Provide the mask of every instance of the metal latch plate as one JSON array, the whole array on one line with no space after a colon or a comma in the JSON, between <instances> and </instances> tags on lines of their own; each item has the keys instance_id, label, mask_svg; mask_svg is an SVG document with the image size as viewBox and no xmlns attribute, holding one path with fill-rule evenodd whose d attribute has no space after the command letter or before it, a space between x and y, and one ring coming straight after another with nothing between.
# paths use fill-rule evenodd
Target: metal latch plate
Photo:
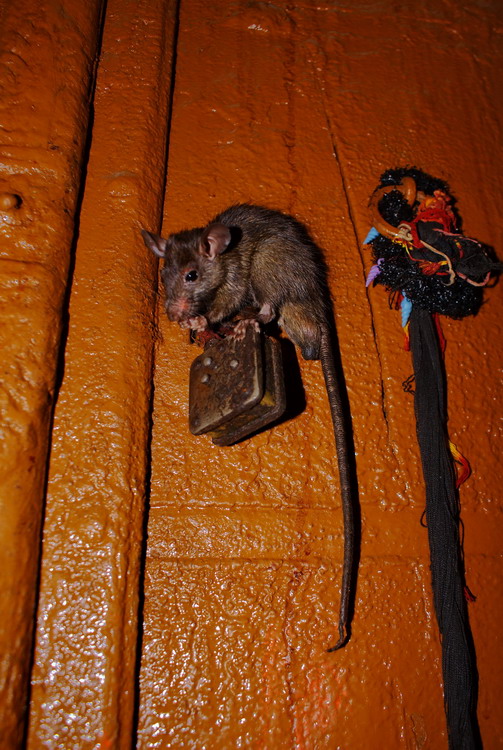
<instances>
[{"instance_id":1,"label":"metal latch plate","mask_svg":"<svg viewBox=\"0 0 503 750\"><path fill-rule=\"evenodd\" d=\"M189 427L191 432L197 435L209 432L216 445L230 445L278 418L286 408L280 344L249 326L242 341L232 337L210 343L202 354L195 359L190 369L189 398Z\"/></svg>"}]
</instances>

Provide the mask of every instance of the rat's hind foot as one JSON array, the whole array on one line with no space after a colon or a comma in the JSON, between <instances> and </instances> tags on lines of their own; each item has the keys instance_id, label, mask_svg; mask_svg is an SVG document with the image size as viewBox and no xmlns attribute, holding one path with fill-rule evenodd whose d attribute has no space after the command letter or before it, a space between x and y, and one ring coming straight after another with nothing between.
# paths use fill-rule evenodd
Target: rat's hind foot
<instances>
[{"instance_id":1,"label":"rat's hind foot","mask_svg":"<svg viewBox=\"0 0 503 750\"><path fill-rule=\"evenodd\" d=\"M256 317L259 322L263 324L268 324L274 319L275 315L275 311L270 303L266 302L262 306Z\"/></svg>"}]
</instances>

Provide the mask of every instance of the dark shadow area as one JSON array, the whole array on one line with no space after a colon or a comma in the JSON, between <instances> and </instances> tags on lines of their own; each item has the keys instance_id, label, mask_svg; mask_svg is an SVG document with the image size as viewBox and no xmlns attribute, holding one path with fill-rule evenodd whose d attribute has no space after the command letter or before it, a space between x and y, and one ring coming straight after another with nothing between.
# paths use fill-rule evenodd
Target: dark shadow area
<instances>
[{"instance_id":1,"label":"dark shadow area","mask_svg":"<svg viewBox=\"0 0 503 750\"><path fill-rule=\"evenodd\" d=\"M131 735L131 750L135 750L137 746L137 738L140 716L140 677L144 635L145 582L148 541L148 528L150 508L151 490L152 460L151 452L152 446L153 416L155 390L154 381L155 359L154 339L152 340L151 379L152 385L150 395L148 418L148 432L146 450L146 463L144 509L138 583L137 636L134 676L134 700ZM165 196L166 189L170 139L177 66L177 50L179 34L180 14L180 0L176 0L176 6L173 33L171 79L169 92L167 132L162 195ZM159 296L158 275L156 274L156 288L153 296L154 304L152 315L157 316L157 301Z\"/></svg>"},{"instance_id":2,"label":"dark shadow area","mask_svg":"<svg viewBox=\"0 0 503 750\"><path fill-rule=\"evenodd\" d=\"M292 420L301 414L306 407L306 396L299 365L296 348L290 340L285 338L280 338L280 342L283 365L286 397L286 409L283 415L273 424L280 424Z\"/></svg>"}]
</instances>

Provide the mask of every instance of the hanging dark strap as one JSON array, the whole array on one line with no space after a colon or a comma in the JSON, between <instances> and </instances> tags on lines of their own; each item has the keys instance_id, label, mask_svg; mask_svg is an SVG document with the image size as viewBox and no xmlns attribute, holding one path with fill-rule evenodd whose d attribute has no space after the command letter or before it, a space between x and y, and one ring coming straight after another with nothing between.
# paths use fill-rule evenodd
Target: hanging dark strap
<instances>
[{"instance_id":1,"label":"hanging dark strap","mask_svg":"<svg viewBox=\"0 0 503 750\"><path fill-rule=\"evenodd\" d=\"M476 716L477 674L464 590L464 578L459 528L460 515L453 462L448 446L444 370L434 321L429 313L414 306L410 318L410 340L415 376L415 408L418 440L426 489L426 518L428 530L434 603L442 644L442 662L444 686L444 698L450 750L473 750L480 746Z\"/></svg>"}]
</instances>

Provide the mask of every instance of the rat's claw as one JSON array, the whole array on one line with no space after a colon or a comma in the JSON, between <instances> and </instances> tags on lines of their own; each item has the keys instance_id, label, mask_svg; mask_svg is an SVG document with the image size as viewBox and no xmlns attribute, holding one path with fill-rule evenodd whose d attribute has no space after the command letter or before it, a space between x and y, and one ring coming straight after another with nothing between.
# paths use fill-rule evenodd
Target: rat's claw
<instances>
[{"instance_id":1,"label":"rat's claw","mask_svg":"<svg viewBox=\"0 0 503 750\"><path fill-rule=\"evenodd\" d=\"M235 325L232 333L232 337L238 340L244 339L247 329L251 326L258 332L260 328L258 321L254 318L252 319L243 319L238 321Z\"/></svg>"}]
</instances>

